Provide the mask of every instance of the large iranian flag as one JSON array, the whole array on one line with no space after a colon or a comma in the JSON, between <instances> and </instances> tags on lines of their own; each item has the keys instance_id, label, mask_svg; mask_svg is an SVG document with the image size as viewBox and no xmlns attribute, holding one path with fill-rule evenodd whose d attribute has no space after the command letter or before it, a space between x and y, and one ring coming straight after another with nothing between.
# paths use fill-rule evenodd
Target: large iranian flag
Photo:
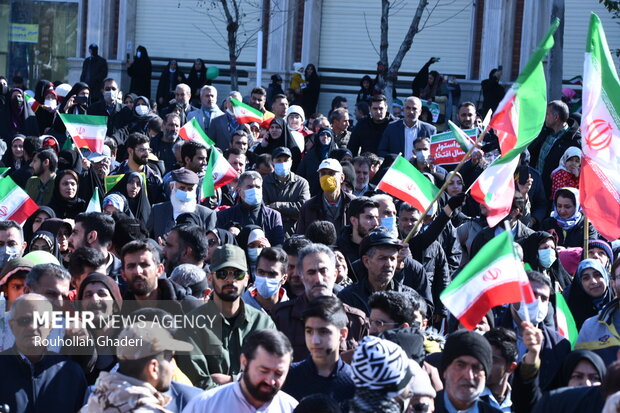
<instances>
[{"instance_id":1,"label":"large iranian flag","mask_svg":"<svg viewBox=\"0 0 620 413\"><path fill-rule=\"evenodd\" d=\"M196 118L192 118L192 119L184 125L179 131L179 136L184 140L193 140L198 142L208 147L215 146L215 144L208 136L203 130Z\"/></svg>"},{"instance_id":2,"label":"large iranian flag","mask_svg":"<svg viewBox=\"0 0 620 413\"><path fill-rule=\"evenodd\" d=\"M78 148L87 147L93 152L102 153L107 130L107 116L67 114L59 114L66 127L67 131L74 141Z\"/></svg>"},{"instance_id":3,"label":"large iranian flag","mask_svg":"<svg viewBox=\"0 0 620 413\"><path fill-rule=\"evenodd\" d=\"M581 128L582 134L582 149L583 153L580 180L580 202L588 218L596 228L606 239L613 240L620 237L620 82L613 63L601 22L597 15L592 12L590 20L589 32L586 47L583 88L583 108Z\"/></svg>"},{"instance_id":4,"label":"large iranian flag","mask_svg":"<svg viewBox=\"0 0 620 413\"><path fill-rule=\"evenodd\" d=\"M232 105L232 109L237 120L239 124L251 123L254 122L261 123L263 119L263 113L260 111L236 99L231 97L230 100Z\"/></svg>"},{"instance_id":5,"label":"large iranian flag","mask_svg":"<svg viewBox=\"0 0 620 413\"><path fill-rule=\"evenodd\" d=\"M578 337L578 330L572 314L562 294L555 294L556 304L556 316L558 332L570 342L573 349Z\"/></svg>"},{"instance_id":6,"label":"large iranian flag","mask_svg":"<svg viewBox=\"0 0 620 413\"><path fill-rule=\"evenodd\" d=\"M440 295L441 300L445 306L467 329L473 330L492 307L523 301L527 303L533 302L535 298L522 264L514 252L512 236L511 231L505 231L485 244L482 248Z\"/></svg>"},{"instance_id":7,"label":"large iranian flag","mask_svg":"<svg viewBox=\"0 0 620 413\"><path fill-rule=\"evenodd\" d=\"M0 180L0 220L12 220L22 225L30 215L37 211L39 207L34 200L31 199L24 190L15 183L11 177L5 177Z\"/></svg>"},{"instance_id":8,"label":"large iranian flag","mask_svg":"<svg viewBox=\"0 0 620 413\"><path fill-rule=\"evenodd\" d=\"M553 35L559 24L559 19L556 18L545 36L531 57L515 83L505 96L491 120L488 128L495 129L499 139L502 157L486 168L474 183L470 189L472 197L478 202L485 205L488 209L487 220L489 226L493 227L509 214L515 190L514 174L519 162L519 156L538 135L544 123L547 103L546 90L546 84L542 60L554 44Z\"/></svg>"},{"instance_id":9,"label":"large iranian flag","mask_svg":"<svg viewBox=\"0 0 620 413\"><path fill-rule=\"evenodd\" d=\"M236 179L238 175L236 171L220 153L213 146L210 150L209 160L203 180L201 188L201 202L206 198L215 195L215 190L227 184Z\"/></svg>"},{"instance_id":10,"label":"large iranian flag","mask_svg":"<svg viewBox=\"0 0 620 413\"><path fill-rule=\"evenodd\" d=\"M439 189L432 184L429 179L416 169L413 165L400 155L399 155L378 184L377 189L381 190L401 200L406 202L422 212L428 209Z\"/></svg>"}]
</instances>

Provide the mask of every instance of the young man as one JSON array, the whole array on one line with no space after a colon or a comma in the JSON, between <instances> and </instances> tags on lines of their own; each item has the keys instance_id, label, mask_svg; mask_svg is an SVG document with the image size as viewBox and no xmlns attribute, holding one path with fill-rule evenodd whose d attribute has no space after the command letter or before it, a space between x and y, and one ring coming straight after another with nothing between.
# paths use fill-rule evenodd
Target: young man
<instances>
[{"instance_id":1,"label":"young man","mask_svg":"<svg viewBox=\"0 0 620 413\"><path fill-rule=\"evenodd\" d=\"M280 248L274 247L269 247L262 250L258 258L256 266L256 273L254 285L246 290L243 294L242 298L245 303L265 313L269 314L272 308L280 302L288 301L288 297L286 291L283 286L287 279L287 275L286 271L288 258L286 252Z\"/></svg>"},{"instance_id":2,"label":"young man","mask_svg":"<svg viewBox=\"0 0 620 413\"><path fill-rule=\"evenodd\" d=\"M305 327L305 340L310 356L303 361L295 363L291 366L288 377L283 389L287 393L299 400L308 395L319 393L324 394L342 404L353 397L355 388L352 377L352 368L341 359L339 353L340 341L346 339L348 332L347 324L348 320L341 301L335 297L326 296L318 298L311 302L302 314Z\"/></svg>"},{"instance_id":3,"label":"young man","mask_svg":"<svg viewBox=\"0 0 620 413\"><path fill-rule=\"evenodd\" d=\"M512 373L516 369L518 352L517 347L517 339L514 332L503 328L495 328L484 334L484 338L488 341L492 349L492 367L487 380L487 385L480 397L484 401L496 408L504 412L509 413L513 410L511 396L511 385L510 385Z\"/></svg>"}]
</instances>

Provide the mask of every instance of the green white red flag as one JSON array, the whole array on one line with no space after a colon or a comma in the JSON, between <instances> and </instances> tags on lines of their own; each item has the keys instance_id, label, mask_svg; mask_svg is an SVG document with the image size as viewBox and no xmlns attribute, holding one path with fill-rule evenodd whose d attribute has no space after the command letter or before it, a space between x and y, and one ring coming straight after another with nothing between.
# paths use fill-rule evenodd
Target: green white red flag
<instances>
[{"instance_id":1,"label":"green white red flag","mask_svg":"<svg viewBox=\"0 0 620 413\"><path fill-rule=\"evenodd\" d=\"M562 294L555 294L556 304L556 317L558 332L570 342L573 349L578 337L578 330L572 314Z\"/></svg>"},{"instance_id":2,"label":"green white red flag","mask_svg":"<svg viewBox=\"0 0 620 413\"><path fill-rule=\"evenodd\" d=\"M5 177L0 180L0 221L9 220L15 221L21 225L35 212L37 211L39 207L34 200L31 199L24 190L15 183L11 177Z\"/></svg>"},{"instance_id":3,"label":"green white red flag","mask_svg":"<svg viewBox=\"0 0 620 413\"><path fill-rule=\"evenodd\" d=\"M592 12L590 22L585 57L583 88L583 108L581 125L583 154L580 178L580 201L586 215L599 232L610 241L620 237L620 83L608 46L601 22L597 15Z\"/></svg>"},{"instance_id":4,"label":"green white red flag","mask_svg":"<svg viewBox=\"0 0 620 413\"><path fill-rule=\"evenodd\" d=\"M201 186L201 202L206 198L215 195L215 190L229 183L238 177L238 173L218 151L214 146L210 150L209 160Z\"/></svg>"},{"instance_id":5,"label":"green white red flag","mask_svg":"<svg viewBox=\"0 0 620 413\"><path fill-rule=\"evenodd\" d=\"M459 145L463 152L467 153L475 144L475 142L459 127L450 120L448 120L448 124L450 128L455 139Z\"/></svg>"},{"instance_id":6,"label":"green white red flag","mask_svg":"<svg viewBox=\"0 0 620 413\"><path fill-rule=\"evenodd\" d=\"M215 146L215 144L208 136L204 131L195 117L193 119L186 123L179 131L179 136L183 139L188 141L193 140L198 142L208 147Z\"/></svg>"},{"instance_id":7,"label":"green white red flag","mask_svg":"<svg viewBox=\"0 0 620 413\"><path fill-rule=\"evenodd\" d=\"M36 112L39 108L41 105L38 101L29 95L25 93L24 92L24 97L26 102L31 108L34 111L32 112Z\"/></svg>"},{"instance_id":8,"label":"green white red flag","mask_svg":"<svg viewBox=\"0 0 620 413\"><path fill-rule=\"evenodd\" d=\"M97 187L95 187L94 190L93 194L90 200L86 210L85 212L102 212L100 199L99 195L99 191Z\"/></svg>"},{"instance_id":9,"label":"green white red flag","mask_svg":"<svg viewBox=\"0 0 620 413\"><path fill-rule=\"evenodd\" d=\"M230 100L232 107L233 112L236 119L239 124L243 124L250 123L254 122L261 123L263 119L263 113L260 111L236 99L231 97Z\"/></svg>"},{"instance_id":10,"label":"green white red flag","mask_svg":"<svg viewBox=\"0 0 620 413\"><path fill-rule=\"evenodd\" d=\"M59 114L66 127L67 131L78 148L88 147L91 152L102 153L107 130L107 116L64 114Z\"/></svg>"},{"instance_id":11,"label":"green white red flag","mask_svg":"<svg viewBox=\"0 0 620 413\"><path fill-rule=\"evenodd\" d=\"M422 212L428 209L439 189L432 184L429 179L416 169L413 165L400 155L399 155L378 184L377 189L381 190L411 205Z\"/></svg>"},{"instance_id":12,"label":"green white red flag","mask_svg":"<svg viewBox=\"0 0 620 413\"><path fill-rule=\"evenodd\" d=\"M473 330L476 326L493 307L518 302L532 303L535 298L528 279L522 264L514 252L512 236L511 231L505 231L486 243L481 249L440 295L440 299L448 310L469 330Z\"/></svg>"},{"instance_id":13,"label":"green white red flag","mask_svg":"<svg viewBox=\"0 0 620 413\"><path fill-rule=\"evenodd\" d=\"M502 156L486 168L470 188L471 194L474 199L488 208L487 221L492 228L509 214L515 190L514 173L519 163L519 156L538 135L544 123L547 103L546 90L546 83L542 60L554 44L553 35L559 25L559 19L555 18L550 28L521 73L498 107L490 122L488 128L495 129L499 140Z\"/></svg>"}]
</instances>

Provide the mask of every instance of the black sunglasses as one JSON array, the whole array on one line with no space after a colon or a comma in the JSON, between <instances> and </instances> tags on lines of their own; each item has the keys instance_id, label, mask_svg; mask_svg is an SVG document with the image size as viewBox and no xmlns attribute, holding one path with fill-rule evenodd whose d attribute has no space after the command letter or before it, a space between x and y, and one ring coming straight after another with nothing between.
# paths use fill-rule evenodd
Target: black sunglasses
<instances>
[{"instance_id":1,"label":"black sunglasses","mask_svg":"<svg viewBox=\"0 0 620 413\"><path fill-rule=\"evenodd\" d=\"M246 276L246 272L241 270L219 270L215 272L215 275L218 280L223 280L227 279L229 275L232 275L234 279L239 281L244 279Z\"/></svg>"}]
</instances>

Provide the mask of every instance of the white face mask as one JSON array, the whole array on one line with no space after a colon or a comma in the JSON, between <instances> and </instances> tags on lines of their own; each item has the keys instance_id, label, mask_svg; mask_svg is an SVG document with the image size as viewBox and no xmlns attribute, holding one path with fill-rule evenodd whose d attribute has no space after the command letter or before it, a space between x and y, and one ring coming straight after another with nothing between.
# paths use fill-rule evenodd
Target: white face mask
<instances>
[{"instance_id":1,"label":"white face mask","mask_svg":"<svg viewBox=\"0 0 620 413\"><path fill-rule=\"evenodd\" d=\"M44 105L50 107L51 109L55 109L57 106L57 101L54 99L45 99L44 101Z\"/></svg>"},{"instance_id":2,"label":"white face mask","mask_svg":"<svg viewBox=\"0 0 620 413\"><path fill-rule=\"evenodd\" d=\"M530 322L535 325L537 325L543 321L546 317L548 312L548 303L542 303L539 298L535 301L525 305L525 308L522 303L517 311L518 316L522 321L526 321L525 311L527 311L529 316Z\"/></svg>"},{"instance_id":3,"label":"white face mask","mask_svg":"<svg viewBox=\"0 0 620 413\"><path fill-rule=\"evenodd\" d=\"M104 99L108 102L112 102L113 104L116 100L119 92L111 90L109 91L104 91Z\"/></svg>"},{"instance_id":4,"label":"white face mask","mask_svg":"<svg viewBox=\"0 0 620 413\"><path fill-rule=\"evenodd\" d=\"M144 105L139 105L135 107L136 114L139 116L145 116L149 111L148 106Z\"/></svg>"}]
</instances>

